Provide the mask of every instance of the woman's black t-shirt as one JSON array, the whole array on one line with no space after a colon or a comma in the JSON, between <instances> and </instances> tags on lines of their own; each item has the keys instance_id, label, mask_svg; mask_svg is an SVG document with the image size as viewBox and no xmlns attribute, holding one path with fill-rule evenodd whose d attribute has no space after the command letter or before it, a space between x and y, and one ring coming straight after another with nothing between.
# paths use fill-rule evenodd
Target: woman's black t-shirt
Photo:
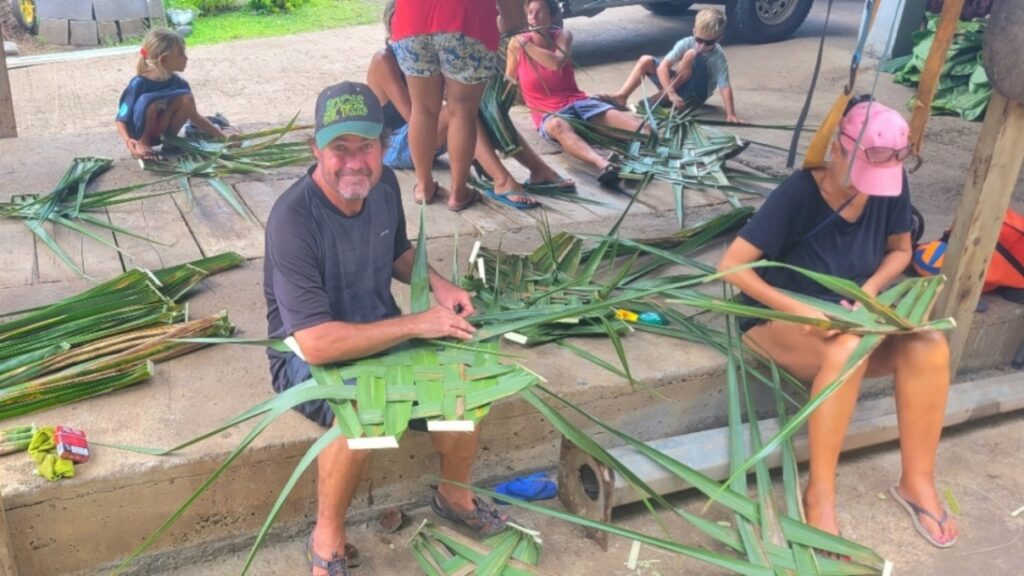
<instances>
[{"instance_id":1,"label":"woman's black t-shirt","mask_svg":"<svg viewBox=\"0 0 1024 576\"><path fill-rule=\"evenodd\" d=\"M801 170L792 174L776 188L738 235L762 251L766 260L777 261L847 279L861 285L875 273L884 258L888 237L911 231L911 206L908 183L905 173L902 193L896 197L869 197L863 212L855 222L849 222L835 212L823 198L817 183L810 171ZM835 302L840 301L841 297L797 272L781 268L764 268L757 271L766 282L775 287Z\"/></svg>"}]
</instances>

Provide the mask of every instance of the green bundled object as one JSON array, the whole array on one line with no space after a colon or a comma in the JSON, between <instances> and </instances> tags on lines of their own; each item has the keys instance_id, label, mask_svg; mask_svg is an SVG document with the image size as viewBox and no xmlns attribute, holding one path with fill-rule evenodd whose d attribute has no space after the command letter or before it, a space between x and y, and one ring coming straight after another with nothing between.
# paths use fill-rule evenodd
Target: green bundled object
<instances>
[{"instance_id":1,"label":"green bundled object","mask_svg":"<svg viewBox=\"0 0 1024 576\"><path fill-rule=\"evenodd\" d=\"M502 72L494 75L489 82L482 97L478 115L483 127L496 151L504 157L512 156L522 150L519 140L518 133L509 116L509 111L516 97L516 92Z\"/></svg>"},{"instance_id":2,"label":"green bundled object","mask_svg":"<svg viewBox=\"0 0 1024 576\"><path fill-rule=\"evenodd\" d=\"M548 572L536 568L540 555L542 542L538 533L513 526L480 542L446 528L430 525L425 522L409 543L412 553L426 576L448 576L460 574L477 574L483 576L550 576Z\"/></svg>"},{"instance_id":3,"label":"green bundled object","mask_svg":"<svg viewBox=\"0 0 1024 576\"><path fill-rule=\"evenodd\" d=\"M225 313L186 323L186 307L176 302L208 275L239 265L244 260L238 254L228 253L153 272L132 270L82 293L41 308L20 312L17 318L0 324L0 421L98 395L146 380L152 373L151 361L160 361L195 349L197 345L178 342L178 338L228 336L234 331Z\"/></svg>"},{"instance_id":4,"label":"green bundled object","mask_svg":"<svg viewBox=\"0 0 1024 576\"><path fill-rule=\"evenodd\" d=\"M984 116L992 90L983 65L983 42L987 19L977 19L969 21L959 21L942 70L931 108L931 115L957 115L968 121L978 120ZM915 88L918 84L936 33L938 14L929 16L927 28L912 34L914 47L911 55L893 60L885 67L885 71L894 73L894 82ZM908 103L908 108L913 109L916 102L916 95Z\"/></svg>"},{"instance_id":5,"label":"green bundled object","mask_svg":"<svg viewBox=\"0 0 1024 576\"><path fill-rule=\"evenodd\" d=\"M0 430L0 456L25 451L28 447L31 440L35 433L36 429L34 425L24 425Z\"/></svg>"}]
</instances>

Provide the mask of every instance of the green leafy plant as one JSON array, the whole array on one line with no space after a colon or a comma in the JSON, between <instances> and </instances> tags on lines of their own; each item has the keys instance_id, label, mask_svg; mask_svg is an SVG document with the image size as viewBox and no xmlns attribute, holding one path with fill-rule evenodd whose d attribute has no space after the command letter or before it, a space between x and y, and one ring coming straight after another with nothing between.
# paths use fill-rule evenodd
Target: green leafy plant
<instances>
[{"instance_id":1,"label":"green leafy plant","mask_svg":"<svg viewBox=\"0 0 1024 576\"><path fill-rule=\"evenodd\" d=\"M259 12L269 13L290 12L307 3L310 0L248 0L248 5L250 9Z\"/></svg>"}]
</instances>

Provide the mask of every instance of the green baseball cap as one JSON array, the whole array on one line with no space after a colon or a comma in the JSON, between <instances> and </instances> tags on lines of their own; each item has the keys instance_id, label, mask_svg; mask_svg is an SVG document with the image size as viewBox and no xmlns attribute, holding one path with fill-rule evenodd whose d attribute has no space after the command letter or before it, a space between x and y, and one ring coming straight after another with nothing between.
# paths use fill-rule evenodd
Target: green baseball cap
<instances>
[{"instance_id":1,"label":"green baseball cap","mask_svg":"<svg viewBox=\"0 0 1024 576\"><path fill-rule=\"evenodd\" d=\"M362 83L346 81L326 88L318 96L315 112L315 139L318 148L323 149L338 137L345 135L355 135L370 139L378 138L383 130L383 112L379 100L368 86Z\"/></svg>"}]
</instances>

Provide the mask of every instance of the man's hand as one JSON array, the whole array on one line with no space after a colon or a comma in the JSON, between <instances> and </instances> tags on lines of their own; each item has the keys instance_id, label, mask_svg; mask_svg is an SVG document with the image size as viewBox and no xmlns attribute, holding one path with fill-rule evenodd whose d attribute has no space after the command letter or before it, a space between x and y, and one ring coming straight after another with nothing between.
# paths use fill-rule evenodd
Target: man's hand
<instances>
[{"instance_id":1,"label":"man's hand","mask_svg":"<svg viewBox=\"0 0 1024 576\"><path fill-rule=\"evenodd\" d=\"M789 313L805 317L826 321L830 320L824 313L811 306L802 304L797 310L790 310ZM824 329L814 325L808 324L801 324L802 329L805 334L812 335L817 335L824 339L831 338L841 333L838 329Z\"/></svg>"},{"instance_id":2,"label":"man's hand","mask_svg":"<svg viewBox=\"0 0 1024 576\"><path fill-rule=\"evenodd\" d=\"M674 92L669 92L667 97L675 108L682 110L686 105L684 99Z\"/></svg>"},{"instance_id":3,"label":"man's hand","mask_svg":"<svg viewBox=\"0 0 1024 576\"><path fill-rule=\"evenodd\" d=\"M470 316L474 311L470 294L464 290L447 281L437 281L432 288L435 300L439 306L452 311L464 318Z\"/></svg>"},{"instance_id":4,"label":"man's hand","mask_svg":"<svg viewBox=\"0 0 1024 576\"><path fill-rule=\"evenodd\" d=\"M464 340L471 339L475 329L469 322L450 309L442 306L436 306L425 312L409 316L414 323L414 333L418 338L427 339L452 337Z\"/></svg>"},{"instance_id":5,"label":"man's hand","mask_svg":"<svg viewBox=\"0 0 1024 576\"><path fill-rule=\"evenodd\" d=\"M869 281L860 287L863 291L873 298L877 297L879 290ZM860 302L846 300L844 299L839 303L844 307L852 311L858 310L861 306Z\"/></svg>"}]
</instances>

